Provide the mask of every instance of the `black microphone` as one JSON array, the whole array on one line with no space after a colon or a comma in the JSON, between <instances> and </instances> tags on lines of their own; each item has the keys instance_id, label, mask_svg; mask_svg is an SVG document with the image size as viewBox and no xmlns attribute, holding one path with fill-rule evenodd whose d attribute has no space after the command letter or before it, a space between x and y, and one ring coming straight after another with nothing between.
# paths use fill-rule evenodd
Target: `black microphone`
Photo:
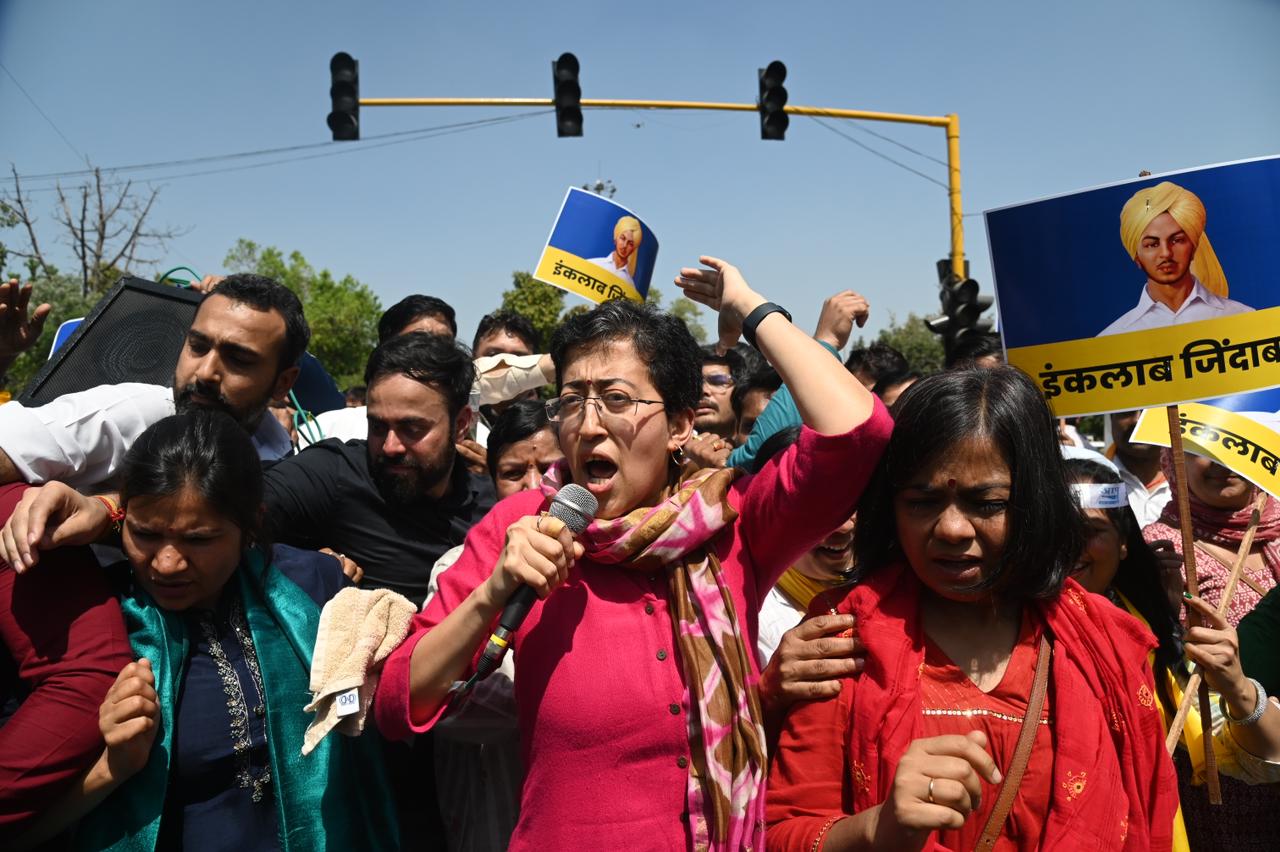
<instances>
[{"instance_id":1,"label":"black microphone","mask_svg":"<svg viewBox=\"0 0 1280 852\"><path fill-rule=\"evenodd\" d=\"M499 667L509 648L510 636L520 627L537 599L537 594L531 586L522 584L510 597L488 642L477 664L476 675L478 680L486 677ZM576 484L567 484L557 492L548 509L549 515L563 522L575 537L587 529L598 508L598 500L585 488Z\"/></svg>"}]
</instances>

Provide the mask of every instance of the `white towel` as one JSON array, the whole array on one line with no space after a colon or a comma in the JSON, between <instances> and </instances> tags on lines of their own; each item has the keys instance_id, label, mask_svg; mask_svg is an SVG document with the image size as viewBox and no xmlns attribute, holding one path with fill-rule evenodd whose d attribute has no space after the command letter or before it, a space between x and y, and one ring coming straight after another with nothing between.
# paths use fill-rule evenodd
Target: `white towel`
<instances>
[{"instance_id":1,"label":"white towel","mask_svg":"<svg viewBox=\"0 0 1280 852\"><path fill-rule=\"evenodd\" d=\"M407 635L416 607L403 596L385 589L364 591L354 588L345 588L326 604L322 612L314 650L310 681L313 700L303 709L317 714L305 733L302 754L307 756L334 727L349 736L358 736L363 730L365 719L373 698L383 662ZM336 702L338 696L353 689L358 690L359 712L339 717Z\"/></svg>"}]
</instances>

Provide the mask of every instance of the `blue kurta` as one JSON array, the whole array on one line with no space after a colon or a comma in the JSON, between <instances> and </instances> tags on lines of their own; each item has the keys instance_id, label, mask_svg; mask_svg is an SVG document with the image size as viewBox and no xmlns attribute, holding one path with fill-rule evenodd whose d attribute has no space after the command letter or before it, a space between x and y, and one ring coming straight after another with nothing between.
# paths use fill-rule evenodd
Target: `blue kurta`
<instances>
[{"instance_id":1,"label":"blue kurta","mask_svg":"<svg viewBox=\"0 0 1280 852\"><path fill-rule=\"evenodd\" d=\"M201 852L227 849L233 844L237 852L280 849L278 819L267 743L265 701L262 695L256 660L236 583L228 583L216 611L191 611L185 615L192 645L176 706L170 774L158 848ZM271 564L321 606L349 583L333 557L279 545L273 549Z\"/></svg>"}]
</instances>

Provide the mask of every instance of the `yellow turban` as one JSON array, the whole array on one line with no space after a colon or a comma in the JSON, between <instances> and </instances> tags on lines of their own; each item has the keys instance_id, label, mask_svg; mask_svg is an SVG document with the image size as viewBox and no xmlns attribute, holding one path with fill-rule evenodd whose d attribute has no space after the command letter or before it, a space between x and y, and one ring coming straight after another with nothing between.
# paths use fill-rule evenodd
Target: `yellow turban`
<instances>
[{"instance_id":1,"label":"yellow turban","mask_svg":"<svg viewBox=\"0 0 1280 852\"><path fill-rule=\"evenodd\" d=\"M643 233L640 221L634 217L624 216L619 219L615 225L614 234L615 239L624 231L633 231L635 248L628 261L628 274L634 277L638 254L638 248L642 240Z\"/></svg>"},{"instance_id":2,"label":"yellow turban","mask_svg":"<svg viewBox=\"0 0 1280 852\"><path fill-rule=\"evenodd\" d=\"M1191 272L1209 292L1224 298L1228 296L1227 280L1205 231L1206 211L1202 202L1195 194L1173 183L1166 181L1136 192L1124 205L1120 218L1120 233L1123 244L1132 257L1136 258L1142 235L1149 224L1162 213L1168 212L1197 247L1191 266Z\"/></svg>"}]
</instances>

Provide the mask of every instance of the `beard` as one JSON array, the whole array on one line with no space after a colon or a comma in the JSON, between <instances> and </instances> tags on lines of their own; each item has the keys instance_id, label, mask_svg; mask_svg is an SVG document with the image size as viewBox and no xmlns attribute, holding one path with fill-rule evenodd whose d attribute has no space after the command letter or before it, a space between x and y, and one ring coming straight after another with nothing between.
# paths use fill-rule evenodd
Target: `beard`
<instances>
[{"instance_id":1,"label":"beard","mask_svg":"<svg viewBox=\"0 0 1280 852\"><path fill-rule=\"evenodd\" d=\"M450 476L454 461L454 454L450 453L427 463L408 455L392 456L375 456L370 452L369 464L372 477L379 492L388 504L399 506L412 506L431 499L428 495L433 488ZM402 469L392 470L394 466Z\"/></svg>"},{"instance_id":2,"label":"beard","mask_svg":"<svg viewBox=\"0 0 1280 852\"><path fill-rule=\"evenodd\" d=\"M215 387L198 381L194 381L180 388L175 387L174 397L176 412L185 413L197 408L208 408L228 414L248 433L253 434L266 410L268 401L247 410L238 409ZM197 394L204 399L195 399Z\"/></svg>"}]
</instances>

